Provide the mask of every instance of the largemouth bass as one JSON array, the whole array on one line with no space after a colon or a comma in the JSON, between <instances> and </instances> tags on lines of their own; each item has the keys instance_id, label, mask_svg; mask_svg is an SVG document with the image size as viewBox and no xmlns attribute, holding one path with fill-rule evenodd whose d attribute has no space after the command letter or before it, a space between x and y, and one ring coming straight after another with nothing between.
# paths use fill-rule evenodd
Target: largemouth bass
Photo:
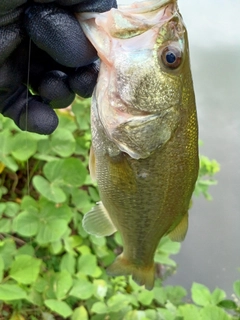
<instances>
[{"instance_id":1,"label":"largemouth bass","mask_svg":"<svg viewBox=\"0 0 240 320\"><path fill-rule=\"evenodd\" d=\"M86 13L80 15L79 19L85 33L97 50L101 61L99 77L92 101L91 114L92 148L90 154L90 175L97 180L101 199L100 203L84 216L83 225L87 232L99 236L108 236L119 230L123 243L123 252L107 270L110 275L131 275L139 285L144 285L148 289L152 289L155 275L154 254L160 240L164 235L168 235L175 241L183 240L187 231L188 223L188 208L198 173L198 131L194 92L190 68L187 33L175 0L149 0L101 13Z\"/></svg>"}]
</instances>

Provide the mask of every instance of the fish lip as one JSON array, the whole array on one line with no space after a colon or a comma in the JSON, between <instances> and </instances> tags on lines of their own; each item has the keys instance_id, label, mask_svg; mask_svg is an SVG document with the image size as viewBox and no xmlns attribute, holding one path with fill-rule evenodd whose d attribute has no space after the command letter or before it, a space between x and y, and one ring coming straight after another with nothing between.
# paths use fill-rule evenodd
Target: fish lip
<instances>
[{"instance_id":1,"label":"fish lip","mask_svg":"<svg viewBox=\"0 0 240 320\"><path fill-rule=\"evenodd\" d=\"M129 13L144 13L154 11L161 9L161 8L171 4L177 4L177 0L144 0L146 1L135 2L130 5L119 5L117 9L123 12L126 11Z\"/></svg>"}]
</instances>

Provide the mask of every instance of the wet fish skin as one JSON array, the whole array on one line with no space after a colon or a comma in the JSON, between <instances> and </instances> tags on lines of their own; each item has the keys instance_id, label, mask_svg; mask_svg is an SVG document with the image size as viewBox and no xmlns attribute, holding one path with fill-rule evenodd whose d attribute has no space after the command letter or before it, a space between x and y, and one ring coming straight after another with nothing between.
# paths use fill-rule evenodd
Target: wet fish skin
<instances>
[{"instance_id":1,"label":"wet fish skin","mask_svg":"<svg viewBox=\"0 0 240 320\"><path fill-rule=\"evenodd\" d=\"M148 289L152 289L154 282L154 254L161 238L168 233L175 241L183 240L187 231L188 208L198 173L198 131L194 92L190 68L187 33L175 1L157 0L143 2L141 5L124 9L113 9L109 12L95 15L93 19L81 17L81 23L86 34L95 46L102 61L98 83L93 96L91 113L92 135L92 147L90 163L91 175L96 178L102 202L84 216L83 225L88 232L99 236L109 235L118 230L123 239L123 252L108 269L110 275L132 275L134 280ZM165 48L182 52L179 66L175 68L165 66L162 55Z\"/></svg>"}]
</instances>

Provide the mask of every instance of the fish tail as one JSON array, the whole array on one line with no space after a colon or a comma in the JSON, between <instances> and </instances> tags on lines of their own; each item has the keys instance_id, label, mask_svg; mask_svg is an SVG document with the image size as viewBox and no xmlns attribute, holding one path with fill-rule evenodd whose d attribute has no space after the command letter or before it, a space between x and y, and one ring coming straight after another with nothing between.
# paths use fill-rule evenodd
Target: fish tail
<instances>
[{"instance_id":1,"label":"fish tail","mask_svg":"<svg viewBox=\"0 0 240 320\"><path fill-rule=\"evenodd\" d=\"M154 261L151 266L147 266L145 267L141 266L137 266L124 257L122 253L121 255L117 257L115 261L107 268L107 272L110 276L131 275L133 279L138 285L142 286L144 285L146 289L150 290L152 289L154 285L155 273L155 266Z\"/></svg>"}]
</instances>

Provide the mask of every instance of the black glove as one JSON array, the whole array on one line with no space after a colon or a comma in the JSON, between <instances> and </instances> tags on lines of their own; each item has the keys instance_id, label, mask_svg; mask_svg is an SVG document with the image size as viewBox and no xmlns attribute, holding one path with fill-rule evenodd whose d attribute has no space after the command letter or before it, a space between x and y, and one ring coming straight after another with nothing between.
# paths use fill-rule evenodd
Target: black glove
<instances>
[{"instance_id":1,"label":"black glove","mask_svg":"<svg viewBox=\"0 0 240 320\"><path fill-rule=\"evenodd\" d=\"M28 0L0 0L0 113L13 119L16 124L22 129L43 134L49 134L55 130L58 124L58 119L52 108L64 108L71 104L74 99L76 93L83 97L91 97L98 75L99 63L96 51L85 36L79 24L74 15L75 12L101 12L108 11L113 7L117 7L116 0ZM28 85L34 95L28 91Z\"/></svg>"}]
</instances>

